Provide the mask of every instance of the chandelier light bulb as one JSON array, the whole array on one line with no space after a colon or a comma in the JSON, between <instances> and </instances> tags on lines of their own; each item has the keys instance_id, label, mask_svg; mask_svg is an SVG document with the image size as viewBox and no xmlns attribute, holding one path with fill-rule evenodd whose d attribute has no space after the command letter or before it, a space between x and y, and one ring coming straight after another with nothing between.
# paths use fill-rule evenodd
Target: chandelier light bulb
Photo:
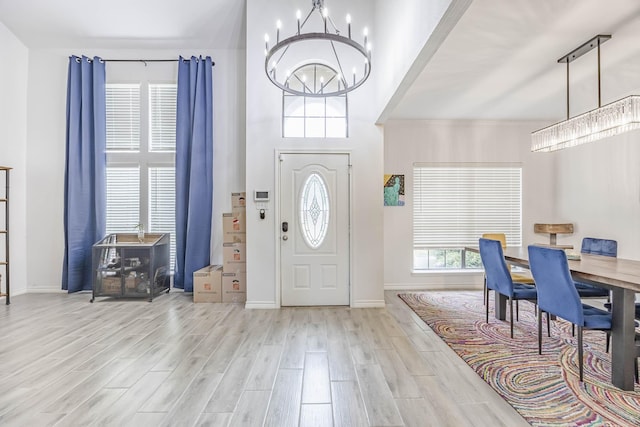
<instances>
[{"instance_id":1,"label":"chandelier light bulb","mask_svg":"<svg viewBox=\"0 0 640 427\"><path fill-rule=\"evenodd\" d=\"M270 39L268 34L265 33L265 34L264 38L265 42L269 42Z\"/></svg>"},{"instance_id":2,"label":"chandelier light bulb","mask_svg":"<svg viewBox=\"0 0 640 427\"><path fill-rule=\"evenodd\" d=\"M301 30L301 26L300 22L301 18L301 11L299 10L298 9L296 13L297 25L297 34L299 35Z\"/></svg>"},{"instance_id":3,"label":"chandelier light bulb","mask_svg":"<svg viewBox=\"0 0 640 427\"><path fill-rule=\"evenodd\" d=\"M323 17L326 18L328 17L328 8L323 8Z\"/></svg>"},{"instance_id":4,"label":"chandelier light bulb","mask_svg":"<svg viewBox=\"0 0 640 427\"><path fill-rule=\"evenodd\" d=\"M279 43L280 33L281 26L282 24L280 20L278 19L276 23L276 44Z\"/></svg>"},{"instance_id":5,"label":"chandelier light bulb","mask_svg":"<svg viewBox=\"0 0 640 427\"><path fill-rule=\"evenodd\" d=\"M371 52L372 48L372 47L371 43L368 43L366 47L367 47L367 51L370 52Z\"/></svg>"},{"instance_id":6,"label":"chandelier light bulb","mask_svg":"<svg viewBox=\"0 0 640 427\"><path fill-rule=\"evenodd\" d=\"M346 17L347 26L348 30L348 38L351 39L351 15L349 14L347 14Z\"/></svg>"},{"instance_id":7,"label":"chandelier light bulb","mask_svg":"<svg viewBox=\"0 0 640 427\"><path fill-rule=\"evenodd\" d=\"M281 29L282 22L280 22L282 21L278 19L276 23L276 26L278 30Z\"/></svg>"},{"instance_id":8,"label":"chandelier light bulb","mask_svg":"<svg viewBox=\"0 0 640 427\"><path fill-rule=\"evenodd\" d=\"M346 15L346 20L347 24L351 24L351 15L349 14Z\"/></svg>"}]
</instances>

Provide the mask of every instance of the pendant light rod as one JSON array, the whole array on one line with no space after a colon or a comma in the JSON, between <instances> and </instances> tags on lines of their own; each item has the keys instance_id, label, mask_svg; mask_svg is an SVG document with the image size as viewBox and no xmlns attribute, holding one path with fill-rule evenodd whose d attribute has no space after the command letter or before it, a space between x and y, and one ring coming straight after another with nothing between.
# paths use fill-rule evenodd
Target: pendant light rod
<instances>
[{"instance_id":1,"label":"pendant light rod","mask_svg":"<svg viewBox=\"0 0 640 427\"><path fill-rule=\"evenodd\" d=\"M597 58L598 80L598 108L601 108L601 85L600 48L601 44L612 38L611 35L596 35L596 36L562 57L556 62L561 63L566 63L566 100L567 120L570 119L570 92L569 85L570 87L569 72L569 63L582 56L597 47Z\"/></svg>"}]
</instances>

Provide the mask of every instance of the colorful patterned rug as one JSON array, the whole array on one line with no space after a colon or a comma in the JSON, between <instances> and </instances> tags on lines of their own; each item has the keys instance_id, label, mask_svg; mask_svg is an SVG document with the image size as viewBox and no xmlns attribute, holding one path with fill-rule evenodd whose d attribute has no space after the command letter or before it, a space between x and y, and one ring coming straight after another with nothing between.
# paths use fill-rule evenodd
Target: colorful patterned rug
<instances>
[{"instance_id":1,"label":"colorful patterned rug","mask_svg":"<svg viewBox=\"0 0 640 427\"><path fill-rule=\"evenodd\" d=\"M481 292L422 292L397 295L423 320L471 367L533 426L640 426L640 386L636 384L635 392L625 392L613 386L610 381L611 375L610 355L605 352L606 333L598 331L584 331L585 358L584 363L584 382L580 384L577 356L576 338L572 337L571 324L562 320L552 321L551 338L546 336L546 319L543 323L543 354L538 356L537 341L537 323L533 304L520 302L519 321L514 322L514 339L510 338L509 321L497 321L493 316L493 295L491 299L489 324L485 323L485 309L483 305Z\"/></svg>"}]
</instances>

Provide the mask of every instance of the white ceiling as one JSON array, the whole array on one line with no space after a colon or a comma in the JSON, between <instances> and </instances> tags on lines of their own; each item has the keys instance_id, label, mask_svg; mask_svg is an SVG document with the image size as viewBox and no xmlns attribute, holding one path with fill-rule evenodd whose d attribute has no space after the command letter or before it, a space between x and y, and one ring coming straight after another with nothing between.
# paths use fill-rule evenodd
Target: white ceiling
<instances>
[{"instance_id":1,"label":"white ceiling","mask_svg":"<svg viewBox=\"0 0 640 427\"><path fill-rule=\"evenodd\" d=\"M168 1L146 0L0 0L0 20L29 48L102 48L125 49L157 48L196 49L200 48L219 49L239 49L245 47L245 16L246 2L242 0L178 0Z\"/></svg>"},{"instance_id":2,"label":"white ceiling","mask_svg":"<svg viewBox=\"0 0 640 427\"><path fill-rule=\"evenodd\" d=\"M614 37L602 46L602 99L604 104L632 93L640 94L640 0L473 0L471 5L416 80L403 87L404 96L388 116L392 119L561 119L565 114L566 67L556 60L599 33L609 33ZM28 48L84 48L134 49L155 48L194 49L245 49L246 2L242 0L184 0L176 1L140 0L0 0L0 19ZM571 63L571 115L597 107L596 89L597 75L594 51Z\"/></svg>"},{"instance_id":3,"label":"white ceiling","mask_svg":"<svg viewBox=\"0 0 640 427\"><path fill-rule=\"evenodd\" d=\"M388 117L398 119L513 119L517 120L560 119L566 117L566 65L557 63L558 59L598 34L611 34L613 38L601 46L602 80L602 105L635 92L640 93L640 2L636 0L474 0L416 80L408 87L402 99ZM594 50L570 63L571 116L597 107L597 54Z\"/></svg>"}]
</instances>

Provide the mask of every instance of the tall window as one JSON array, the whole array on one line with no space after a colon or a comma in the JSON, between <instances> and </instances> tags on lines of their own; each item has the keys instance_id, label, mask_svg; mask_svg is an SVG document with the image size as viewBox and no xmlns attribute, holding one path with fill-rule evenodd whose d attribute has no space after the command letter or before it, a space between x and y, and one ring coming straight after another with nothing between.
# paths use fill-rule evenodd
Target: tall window
<instances>
[{"instance_id":1,"label":"tall window","mask_svg":"<svg viewBox=\"0 0 640 427\"><path fill-rule=\"evenodd\" d=\"M145 83L123 84L109 82L106 86L107 122L107 233L134 233L137 224L143 224L147 233L171 233L171 264L175 258L175 160L176 84Z\"/></svg>"},{"instance_id":2,"label":"tall window","mask_svg":"<svg viewBox=\"0 0 640 427\"><path fill-rule=\"evenodd\" d=\"M477 246L479 237L485 233L505 233L509 246L521 246L521 208L522 192L521 177L522 171L520 166L486 165L479 166L455 165L414 164L413 228L414 252L414 269L448 269L481 268L481 262L478 254L464 251L464 246Z\"/></svg>"},{"instance_id":3,"label":"tall window","mask_svg":"<svg viewBox=\"0 0 640 427\"><path fill-rule=\"evenodd\" d=\"M313 137L324 138L339 137L343 138L348 136L348 100L346 94L340 96L324 97L303 96L293 95L283 91L283 137ZM322 94L325 90L333 92L344 86L344 81L337 71L323 64L307 64L293 71L286 80L285 84L301 92L312 94Z\"/></svg>"}]
</instances>

